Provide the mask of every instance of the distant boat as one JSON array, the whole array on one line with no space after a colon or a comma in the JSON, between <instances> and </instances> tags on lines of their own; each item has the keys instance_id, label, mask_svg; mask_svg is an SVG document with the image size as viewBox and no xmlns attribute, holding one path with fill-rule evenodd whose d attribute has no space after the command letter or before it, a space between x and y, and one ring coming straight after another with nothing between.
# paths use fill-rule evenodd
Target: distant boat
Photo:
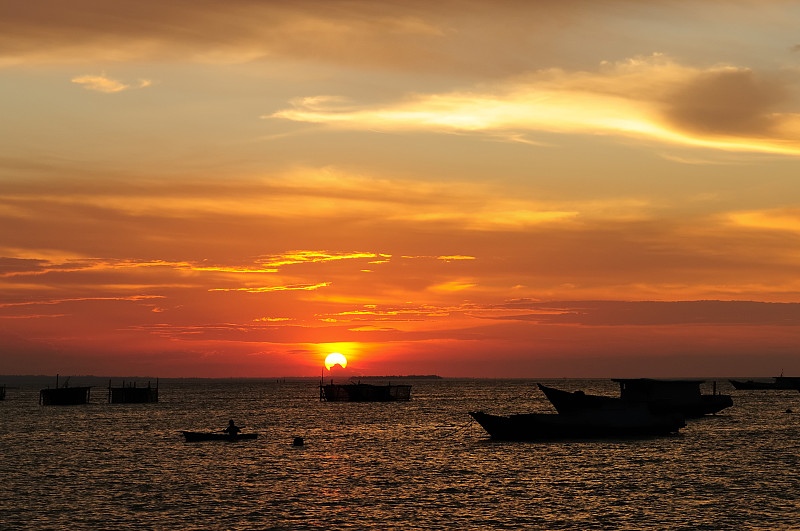
<instances>
[{"instance_id":1,"label":"distant boat","mask_svg":"<svg viewBox=\"0 0 800 531\"><path fill-rule=\"evenodd\" d=\"M411 390L412 385L377 385L361 383L345 384L329 384L325 385L320 381L320 400L332 402L377 402L406 401L410 400Z\"/></svg>"},{"instance_id":2,"label":"distant boat","mask_svg":"<svg viewBox=\"0 0 800 531\"><path fill-rule=\"evenodd\" d=\"M774 377L772 382L764 381L759 381L749 380L745 381L737 380L729 380L736 390L800 390L800 377L788 377L780 376L778 377Z\"/></svg>"},{"instance_id":3,"label":"distant boat","mask_svg":"<svg viewBox=\"0 0 800 531\"><path fill-rule=\"evenodd\" d=\"M56 387L52 388L40 389L39 405L76 405L87 404L90 399L91 386L75 387L69 387L69 377L62 387L58 387L58 374L56 380Z\"/></svg>"},{"instance_id":4,"label":"distant boat","mask_svg":"<svg viewBox=\"0 0 800 531\"><path fill-rule=\"evenodd\" d=\"M567 414L537 413L517 414L506 416L493 415L482 412L469 412L470 416L478 422L492 439L501 440L534 441L538 440L604 438L625 438L667 435L678 432L686 424L683 419L655 415L641 407L638 411L631 409L626 411L618 410L589 410L579 413Z\"/></svg>"},{"instance_id":5,"label":"distant boat","mask_svg":"<svg viewBox=\"0 0 800 531\"><path fill-rule=\"evenodd\" d=\"M231 435L227 433L217 432L203 432L181 431L187 442L214 441L222 441L233 442L243 440L252 440L257 438L258 434L256 433L250 433Z\"/></svg>"},{"instance_id":6,"label":"distant boat","mask_svg":"<svg viewBox=\"0 0 800 531\"><path fill-rule=\"evenodd\" d=\"M688 418L714 414L733 405L731 395L716 394L716 384L714 384L714 393L710 395L701 394L700 385L705 382L701 380L666 380L643 378L637 379L611 379L620 384L620 397L624 400L647 402L653 410L668 413L678 413Z\"/></svg>"},{"instance_id":7,"label":"distant boat","mask_svg":"<svg viewBox=\"0 0 800 531\"><path fill-rule=\"evenodd\" d=\"M0 387L0 400L4 400L6 395L6 389L5 385L1 386Z\"/></svg>"}]
</instances>

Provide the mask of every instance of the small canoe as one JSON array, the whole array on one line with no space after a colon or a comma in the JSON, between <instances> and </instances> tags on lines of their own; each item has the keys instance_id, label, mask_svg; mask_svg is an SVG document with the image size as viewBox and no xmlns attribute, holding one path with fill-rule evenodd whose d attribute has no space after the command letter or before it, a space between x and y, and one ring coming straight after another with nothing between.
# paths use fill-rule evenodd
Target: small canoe
<instances>
[{"instance_id":1,"label":"small canoe","mask_svg":"<svg viewBox=\"0 0 800 531\"><path fill-rule=\"evenodd\" d=\"M243 440L252 440L257 438L258 433L250 433L240 434L232 436L226 433L214 432L203 432L181 431L187 442L210 441L222 441L233 442Z\"/></svg>"}]
</instances>

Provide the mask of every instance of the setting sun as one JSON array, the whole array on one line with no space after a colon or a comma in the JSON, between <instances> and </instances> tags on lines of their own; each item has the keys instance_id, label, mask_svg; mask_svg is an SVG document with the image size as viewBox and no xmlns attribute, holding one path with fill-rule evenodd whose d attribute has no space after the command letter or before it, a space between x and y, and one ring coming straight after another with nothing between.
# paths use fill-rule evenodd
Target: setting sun
<instances>
[{"instance_id":1,"label":"setting sun","mask_svg":"<svg viewBox=\"0 0 800 531\"><path fill-rule=\"evenodd\" d=\"M336 352L328 355L325 360L325 366L328 371L335 365L339 365L344 369L347 365L347 359L340 353Z\"/></svg>"}]
</instances>

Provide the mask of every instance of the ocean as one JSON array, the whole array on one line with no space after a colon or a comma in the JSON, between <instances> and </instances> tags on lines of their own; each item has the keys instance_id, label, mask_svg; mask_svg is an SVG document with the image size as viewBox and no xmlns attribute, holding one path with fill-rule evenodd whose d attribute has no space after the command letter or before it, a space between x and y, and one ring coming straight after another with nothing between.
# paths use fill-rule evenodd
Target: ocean
<instances>
[{"instance_id":1,"label":"ocean","mask_svg":"<svg viewBox=\"0 0 800 531\"><path fill-rule=\"evenodd\" d=\"M800 529L800 394L796 391L735 391L725 379L717 381L717 391L733 395L734 406L714 416L688 420L680 435L628 440L580 440L541 442L494 442L466 413L474 409L499 414L554 411L535 384L616 396L619 387L609 380L560 380L424 379L403 381L413 385L411 401L390 403L320 403L317 379L160 380L158 404L108 404L105 384L94 382L90 404L75 406L39 406L39 385L7 383L7 398L0 402L0 529L328 529L580 529L710 529ZM259 436L255 441L186 443L179 431L223 429L231 418ZM304 437L304 446L293 446L294 437ZM75 376L70 385L89 385ZM703 392L712 392L709 380Z\"/></svg>"}]
</instances>

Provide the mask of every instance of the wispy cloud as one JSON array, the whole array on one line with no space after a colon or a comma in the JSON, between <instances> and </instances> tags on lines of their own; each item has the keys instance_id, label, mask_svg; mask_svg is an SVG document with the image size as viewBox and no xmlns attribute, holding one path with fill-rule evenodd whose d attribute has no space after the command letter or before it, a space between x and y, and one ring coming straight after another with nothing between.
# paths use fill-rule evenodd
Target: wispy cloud
<instances>
[{"instance_id":1,"label":"wispy cloud","mask_svg":"<svg viewBox=\"0 0 800 531\"><path fill-rule=\"evenodd\" d=\"M735 224L743 227L800 233L800 208L783 208L779 209L774 209L739 212L734 212L729 215L729 219Z\"/></svg>"},{"instance_id":2,"label":"wispy cloud","mask_svg":"<svg viewBox=\"0 0 800 531\"><path fill-rule=\"evenodd\" d=\"M380 220L459 225L474 230L521 230L534 226L573 222L580 217L641 217L649 208L648 200L628 197L603 201L588 200L558 201L514 196L500 187L489 184L462 182L433 182L405 179L385 179L350 173L336 168L300 168L279 176L253 181L192 183L192 194L186 194L186 182L175 179L164 183L146 182L143 186L91 187L79 192L53 187L50 193L43 193L37 188L20 184L15 191L0 192L0 204L14 205L9 215L29 219L46 206L71 209L73 216L84 209L90 212L97 208L125 216L193 219L200 215L231 215L243 217L303 220L318 219L366 218ZM343 256L322 254L318 256L306 255L264 257L261 262L265 268L278 266L282 261L301 262L350 258L350 254ZM369 252L363 255L357 253L352 257L369 258Z\"/></svg>"},{"instance_id":3,"label":"wispy cloud","mask_svg":"<svg viewBox=\"0 0 800 531\"><path fill-rule=\"evenodd\" d=\"M19 5L0 21L0 62L64 62L99 61L186 60L209 63L238 63L273 57L313 58L367 65L379 64L433 69L437 66L475 68L457 57L459 47L468 46L480 53L473 54L473 61L489 69L491 62L484 54L486 47L503 48L497 39L518 41L523 34L528 41L533 34L542 40L554 33L561 22L583 17L581 9L549 5L543 9L538 2L526 3L513 0L466 4L452 0L435 3L413 0L400 3L331 0L322 7L316 0L299 0L294 2L231 0L222 5L175 0L167 6L154 0L143 0L116 11L111 7L100 9L91 1L81 0L68 5L55 0L42 0L33 5ZM494 15L510 23L500 32L486 21ZM513 22L525 19L525 31ZM536 45L527 45L529 51L536 52Z\"/></svg>"},{"instance_id":4,"label":"wispy cloud","mask_svg":"<svg viewBox=\"0 0 800 531\"><path fill-rule=\"evenodd\" d=\"M436 284L429 287L428 289L432 291L444 293L465 291L476 287L477 285L474 281L468 280L452 280L445 282Z\"/></svg>"},{"instance_id":5,"label":"wispy cloud","mask_svg":"<svg viewBox=\"0 0 800 531\"><path fill-rule=\"evenodd\" d=\"M499 316L491 318L510 320L530 320L548 324L573 324L587 326L664 326L680 324L757 325L796 326L800 323L800 303L769 303L749 301L735 301L703 300L701 301L600 301L532 302L527 306L535 312Z\"/></svg>"},{"instance_id":6,"label":"wispy cloud","mask_svg":"<svg viewBox=\"0 0 800 531\"><path fill-rule=\"evenodd\" d=\"M680 65L664 55L655 55L606 64L596 71L571 71L551 69L509 79L488 89L411 96L407 100L355 109L332 98L304 98L293 101L293 106L264 117L320 124L332 127L371 130L425 130L444 133L476 133L496 135L511 132L510 139L524 131L589 134L613 134L646 140L708 149L800 155L800 119L796 113L778 111L780 105L787 103L789 80L774 76L764 76L745 68L724 66L702 69Z\"/></svg>"},{"instance_id":7,"label":"wispy cloud","mask_svg":"<svg viewBox=\"0 0 800 531\"><path fill-rule=\"evenodd\" d=\"M71 80L74 83L81 85L88 90L105 93L116 93L131 89L148 87L153 83L149 80L140 79L136 84L132 85L107 77L104 73L100 75L85 75L76 77Z\"/></svg>"},{"instance_id":8,"label":"wispy cloud","mask_svg":"<svg viewBox=\"0 0 800 531\"><path fill-rule=\"evenodd\" d=\"M138 295L136 296L100 297L86 297L74 298L52 299L32 300L21 302L0 303L0 308L16 307L23 306L54 305L77 302L98 301L126 301L133 302L148 301L154 299L161 299L165 297L158 295Z\"/></svg>"},{"instance_id":9,"label":"wispy cloud","mask_svg":"<svg viewBox=\"0 0 800 531\"><path fill-rule=\"evenodd\" d=\"M323 251L295 250L297 251L289 251L283 254L260 257L257 262L264 264L269 267L277 267L289 265L325 262L365 258L370 259L380 256L374 253L357 252L351 253L334 253Z\"/></svg>"},{"instance_id":10,"label":"wispy cloud","mask_svg":"<svg viewBox=\"0 0 800 531\"><path fill-rule=\"evenodd\" d=\"M254 293L261 293L279 291L296 291L294 290L310 291L329 286L331 282L321 282L323 283L311 284L301 284L277 286L255 287L233 288L216 288L210 289L207 291L228 291Z\"/></svg>"}]
</instances>

